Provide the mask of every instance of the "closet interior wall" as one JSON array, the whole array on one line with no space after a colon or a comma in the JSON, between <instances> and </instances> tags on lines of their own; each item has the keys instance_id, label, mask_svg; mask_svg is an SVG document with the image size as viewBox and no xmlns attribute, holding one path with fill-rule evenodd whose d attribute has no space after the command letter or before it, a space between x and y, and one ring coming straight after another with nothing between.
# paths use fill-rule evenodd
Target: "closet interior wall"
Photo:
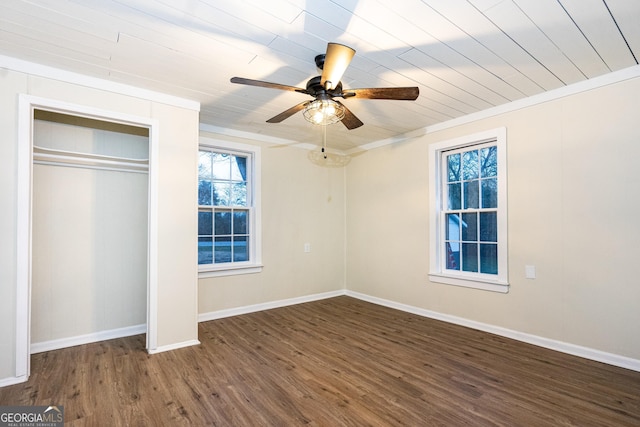
<instances>
[{"instance_id":1,"label":"closet interior wall","mask_svg":"<svg viewBox=\"0 0 640 427\"><path fill-rule=\"evenodd\" d=\"M31 353L63 347L80 337L125 335L145 331L147 303L148 166L149 146L148 129L37 110L34 117L32 240Z\"/></svg>"}]
</instances>

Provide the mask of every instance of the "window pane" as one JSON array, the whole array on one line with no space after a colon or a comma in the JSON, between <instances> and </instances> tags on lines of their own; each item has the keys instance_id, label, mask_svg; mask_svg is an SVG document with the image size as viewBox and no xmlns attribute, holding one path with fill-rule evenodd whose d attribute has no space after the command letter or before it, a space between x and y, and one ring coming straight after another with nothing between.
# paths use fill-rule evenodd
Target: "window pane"
<instances>
[{"instance_id":1,"label":"window pane","mask_svg":"<svg viewBox=\"0 0 640 427\"><path fill-rule=\"evenodd\" d=\"M215 263L222 263L231 262L232 259L231 254L231 236L227 237L215 237L215 249L214 251L215 255Z\"/></svg>"},{"instance_id":2,"label":"window pane","mask_svg":"<svg viewBox=\"0 0 640 427\"><path fill-rule=\"evenodd\" d=\"M246 181L246 169L247 157L233 156L231 176L231 179L235 181Z\"/></svg>"},{"instance_id":3,"label":"window pane","mask_svg":"<svg viewBox=\"0 0 640 427\"><path fill-rule=\"evenodd\" d=\"M491 178L489 179L482 180L482 208L497 208L497 178Z\"/></svg>"},{"instance_id":4,"label":"window pane","mask_svg":"<svg viewBox=\"0 0 640 427\"><path fill-rule=\"evenodd\" d=\"M247 206L247 185L245 181L241 183L235 183L231 184L232 188L232 196L230 200L231 205L236 206Z\"/></svg>"},{"instance_id":5,"label":"window pane","mask_svg":"<svg viewBox=\"0 0 640 427\"><path fill-rule=\"evenodd\" d=\"M478 245L475 243L462 243L462 271L477 272L478 270L478 255L477 251Z\"/></svg>"},{"instance_id":6,"label":"window pane","mask_svg":"<svg viewBox=\"0 0 640 427\"><path fill-rule=\"evenodd\" d=\"M480 150L480 157L481 177L493 177L497 176L497 146L492 147L484 148Z\"/></svg>"},{"instance_id":7,"label":"window pane","mask_svg":"<svg viewBox=\"0 0 640 427\"><path fill-rule=\"evenodd\" d=\"M474 150L463 153L463 180L468 180L477 179L479 171L478 170L479 167L478 162L478 150Z\"/></svg>"},{"instance_id":8,"label":"window pane","mask_svg":"<svg viewBox=\"0 0 640 427\"><path fill-rule=\"evenodd\" d=\"M231 235L231 222L232 218L231 211L216 211L214 216L215 234L216 236L225 235Z\"/></svg>"},{"instance_id":9,"label":"window pane","mask_svg":"<svg viewBox=\"0 0 640 427\"><path fill-rule=\"evenodd\" d=\"M198 204L203 205L212 206L212 185L210 181L200 180L198 187Z\"/></svg>"},{"instance_id":10,"label":"window pane","mask_svg":"<svg viewBox=\"0 0 640 427\"><path fill-rule=\"evenodd\" d=\"M488 274L498 274L498 257L497 244L480 244L480 259L481 265L480 272Z\"/></svg>"},{"instance_id":11,"label":"window pane","mask_svg":"<svg viewBox=\"0 0 640 427\"><path fill-rule=\"evenodd\" d=\"M502 205L507 195L502 193L507 187L506 164L505 135L504 128L481 137L469 136L440 143L429 150L430 167L439 171L429 183L430 208L434 216L430 222L430 230L436 241L429 247L431 266L435 272L432 281L491 290L504 291L503 285L508 281L506 262L507 249L501 246L507 243L506 223L507 219L502 210L508 207Z\"/></svg>"},{"instance_id":12,"label":"window pane","mask_svg":"<svg viewBox=\"0 0 640 427\"><path fill-rule=\"evenodd\" d=\"M480 215L480 240L487 242L497 242L497 212L481 212Z\"/></svg>"},{"instance_id":13,"label":"window pane","mask_svg":"<svg viewBox=\"0 0 640 427\"><path fill-rule=\"evenodd\" d=\"M213 216L212 212L204 212L200 211L198 214L198 236L209 236L213 234Z\"/></svg>"},{"instance_id":14,"label":"window pane","mask_svg":"<svg viewBox=\"0 0 640 427\"><path fill-rule=\"evenodd\" d=\"M248 211L234 211L233 218L233 234L248 234L247 220L248 220Z\"/></svg>"},{"instance_id":15,"label":"window pane","mask_svg":"<svg viewBox=\"0 0 640 427\"><path fill-rule=\"evenodd\" d=\"M222 153L212 153L212 178L222 180L231 180L231 157L233 157L228 154Z\"/></svg>"},{"instance_id":16,"label":"window pane","mask_svg":"<svg viewBox=\"0 0 640 427\"><path fill-rule=\"evenodd\" d=\"M199 264L209 264L243 262L250 261L249 258L254 237L249 223L252 206L252 184L253 180L251 167L253 160L252 154L227 152L224 148L220 149L200 147L198 161L198 238L206 238L199 241Z\"/></svg>"},{"instance_id":17,"label":"window pane","mask_svg":"<svg viewBox=\"0 0 640 427\"><path fill-rule=\"evenodd\" d=\"M456 210L461 209L461 183L455 184L448 184L448 209L452 210Z\"/></svg>"},{"instance_id":18,"label":"window pane","mask_svg":"<svg viewBox=\"0 0 640 427\"><path fill-rule=\"evenodd\" d=\"M458 214L447 214L446 229L446 240L460 240L460 220Z\"/></svg>"},{"instance_id":19,"label":"window pane","mask_svg":"<svg viewBox=\"0 0 640 427\"><path fill-rule=\"evenodd\" d=\"M230 198L231 188L229 183L213 182L213 201L215 206L230 206Z\"/></svg>"},{"instance_id":20,"label":"window pane","mask_svg":"<svg viewBox=\"0 0 640 427\"><path fill-rule=\"evenodd\" d=\"M205 178L211 178L211 163L212 161L210 152L200 151L199 153L198 172L199 176Z\"/></svg>"},{"instance_id":21,"label":"window pane","mask_svg":"<svg viewBox=\"0 0 640 427\"><path fill-rule=\"evenodd\" d=\"M236 262L249 261L249 254L247 242L247 237L243 236L238 237L234 237L233 248L233 260Z\"/></svg>"},{"instance_id":22,"label":"window pane","mask_svg":"<svg viewBox=\"0 0 640 427\"><path fill-rule=\"evenodd\" d=\"M460 181L460 154L455 154L447 156L448 179L448 182Z\"/></svg>"},{"instance_id":23,"label":"window pane","mask_svg":"<svg viewBox=\"0 0 640 427\"><path fill-rule=\"evenodd\" d=\"M458 243L452 242L447 242L446 245L447 253L446 268L450 270L460 270L460 254L459 250L460 246Z\"/></svg>"},{"instance_id":24,"label":"window pane","mask_svg":"<svg viewBox=\"0 0 640 427\"><path fill-rule=\"evenodd\" d=\"M477 213L462 213L462 241L477 241Z\"/></svg>"},{"instance_id":25,"label":"window pane","mask_svg":"<svg viewBox=\"0 0 640 427\"><path fill-rule=\"evenodd\" d=\"M479 183L476 179L475 181L465 182L464 185L464 208L467 209L471 208L474 209L479 207Z\"/></svg>"},{"instance_id":26,"label":"window pane","mask_svg":"<svg viewBox=\"0 0 640 427\"><path fill-rule=\"evenodd\" d=\"M213 242L211 237L198 237L198 264L211 264L213 261Z\"/></svg>"}]
</instances>

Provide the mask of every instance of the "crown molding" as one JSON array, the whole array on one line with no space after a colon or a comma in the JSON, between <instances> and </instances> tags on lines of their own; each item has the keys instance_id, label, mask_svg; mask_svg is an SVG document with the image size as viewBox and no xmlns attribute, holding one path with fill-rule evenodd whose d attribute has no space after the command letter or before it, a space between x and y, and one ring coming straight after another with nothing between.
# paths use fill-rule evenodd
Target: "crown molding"
<instances>
[{"instance_id":1,"label":"crown molding","mask_svg":"<svg viewBox=\"0 0 640 427\"><path fill-rule=\"evenodd\" d=\"M425 134L428 134L484 119L515 111L570 96L600 88L613 84L640 77L640 65L636 65L621 70L609 73L538 94L467 115L430 126L425 128Z\"/></svg>"},{"instance_id":2,"label":"crown molding","mask_svg":"<svg viewBox=\"0 0 640 427\"><path fill-rule=\"evenodd\" d=\"M201 132L210 133L223 136L233 137L252 140L274 145L289 146L311 150L316 149L317 145L276 137L244 131L235 130L230 128L226 128L202 123L200 123L199 128Z\"/></svg>"},{"instance_id":3,"label":"crown molding","mask_svg":"<svg viewBox=\"0 0 640 427\"><path fill-rule=\"evenodd\" d=\"M390 138L371 142L339 154L349 155L405 141L429 134L552 101L640 77L640 64L569 85L470 114L398 135ZM201 110L199 102L85 75L6 56L0 55L0 67L12 70L84 86L100 89L193 110ZM317 148L314 144L221 127L200 123L200 131L263 142L268 144L285 145L310 150Z\"/></svg>"},{"instance_id":4,"label":"crown molding","mask_svg":"<svg viewBox=\"0 0 640 427\"><path fill-rule=\"evenodd\" d=\"M200 111L200 103L196 101L124 84L82 74L68 71L53 67L39 64L7 56L0 55L0 68L74 84L129 96L135 97L191 110Z\"/></svg>"}]
</instances>

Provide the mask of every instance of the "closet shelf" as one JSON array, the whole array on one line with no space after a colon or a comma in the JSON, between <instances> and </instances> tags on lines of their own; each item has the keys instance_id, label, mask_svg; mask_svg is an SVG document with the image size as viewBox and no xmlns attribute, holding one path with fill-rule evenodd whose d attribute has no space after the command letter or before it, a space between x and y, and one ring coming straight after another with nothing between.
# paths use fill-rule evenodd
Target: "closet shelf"
<instances>
[{"instance_id":1,"label":"closet shelf","mask_svg":"<svg viewBox=\"0 0 640 427\"><path fill-rule=\"evenodd\" d=\"M149 159L137 159L77 152L33 146L33 162L37 164L42 164L106 170L114 170L132 172L148 172L149 164Z\"/></svg>"}]
</instances>

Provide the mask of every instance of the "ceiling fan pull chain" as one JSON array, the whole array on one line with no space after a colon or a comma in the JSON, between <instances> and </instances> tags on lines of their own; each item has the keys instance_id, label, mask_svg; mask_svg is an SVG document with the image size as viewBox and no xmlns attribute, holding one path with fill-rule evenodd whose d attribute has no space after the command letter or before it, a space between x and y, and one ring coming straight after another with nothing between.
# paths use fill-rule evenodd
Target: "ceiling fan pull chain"
<instances>
[{"instance_id":1,"label":"ceiling fan pull chain","mask_svg":"<svg viewBox=\"0 0 640 427\"><path fill-rule=\"evenodd\" d=\"M327 157L326 150L326 132L327 124L323 125L323 140L322 151L324 159L328 158Z\"/></svg>"}]
</instances>

